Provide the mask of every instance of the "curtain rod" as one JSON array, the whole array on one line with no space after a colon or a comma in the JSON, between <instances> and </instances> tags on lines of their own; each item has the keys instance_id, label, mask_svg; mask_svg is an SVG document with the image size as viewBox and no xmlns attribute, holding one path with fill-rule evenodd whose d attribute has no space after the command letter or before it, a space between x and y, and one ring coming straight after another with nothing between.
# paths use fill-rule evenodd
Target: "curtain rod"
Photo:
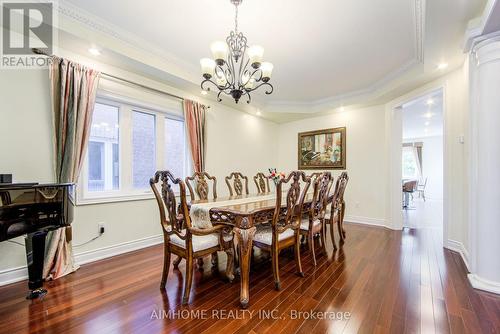
<instances>
[{"instance_id":1,"label":"curtain rod","mask_svg":"<svg viewBox=\"0 0 500 334\"><path fill-rule=\"evenodd\" d=\"M148 86L138 83L134 82L130 80L126 79L110 74L103 72L100 73L106 77L127 83L131 85L139 86L139 87L156 92L162 94L184 101L186 99L182 97L174 94L173 94ZM32 52L35 54L51 57L52 56L48 54L41 50L36 48L32 48ZM211 106L207 106L208 109Z\"/></svg>"}]
</instances>

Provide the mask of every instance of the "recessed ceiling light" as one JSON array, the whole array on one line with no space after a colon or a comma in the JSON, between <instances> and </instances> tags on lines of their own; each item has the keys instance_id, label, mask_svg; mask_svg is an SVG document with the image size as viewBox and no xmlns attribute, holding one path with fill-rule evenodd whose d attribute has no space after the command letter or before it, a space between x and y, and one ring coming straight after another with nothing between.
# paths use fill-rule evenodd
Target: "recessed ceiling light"
<instances>
[{"instance_id":1,"label":"recessed ceiling light","mask_svg":"<svg viewBox=\"0 0 500 334\"><path fill-rule=\"evenodd\" d=\"M440 70L443 70L447 68L448 67L448 63L440 63L438 66L439 71Z\"/></svg>"},{"instance_id":2,"label":"recessed ceiling light","mask_svg":"<svg viewBox=\"0 0 500 334\"><path fill-rule=\"evenodd\" d=\"M261 112L259 111L257 111L256 114L257 116L261 116Z\"/></svg>"},{"instance_id":3,"label":"recessed ceiling light","mask_svg":"<svg viewBox=\"0 0 500 334\"><path fill-rule=\"evenodd\" d=\"M428 111L425 115L424 113L424 117L427 118L432 118L433 114L429 112Z\"/></svg>"},{"instance_id":4,"label":"recessed ceiling light","mask_svg":"<svg viewBox=\"0 0 500 334\"><path fill-rule=\"evenodd\" d=\"M202 90L201 93L202 95L206 95L209 93L205 90Z\"/></svg>"},{"instance_id":5,"label":"recessed ceiling light","mask_svg":"<svg viewBox=\"0 0 500 334\"><path fill-rule=\"evenodd\" d=\"M89 47L88 52L94 56L98 56L101 55L101 54L100 50L94 47L91 48L90 49Z\"/></svg>"},{"instance_id":6,"label":"recessed ceiling light","mask_svg":"<svg viewBox=\"0 0 500 334\"><path fill-rule=\"evenodd\" d=\"M434 100L431 98L429 98L426 102L427 105L430 106L434 104Z\"/></svg>"},{"instance_id":7,"label":"recessed ceiling light","mask_svg":"<svg viewBox=\"0 0 500 334\"><path fill-rule=\"evenodd\" d=\"M429 131L426 127L424 130L425 134L426 133Z\"/></svg>"},{"instance_id":8,"label":"recessed ceiling light","mask_svg":"<svg viewBox=\"0 0 500 334\"><path fill-rule=\"evenodd\" d=\"M429 120L428 122L427 120L425 123L425 126L429 126L430 124Z\"/></svg>"},{"instance_id":9,"label":"recessed ceiling light","mask_svg":"<svg viewBox=\"0 0 500 334\"><path fill-rule=\"evenodd\" d=\"M344 112L345 111L345 107L343 106L342 105L339 109L340 112Z\"/></svg>"}]
</instances>

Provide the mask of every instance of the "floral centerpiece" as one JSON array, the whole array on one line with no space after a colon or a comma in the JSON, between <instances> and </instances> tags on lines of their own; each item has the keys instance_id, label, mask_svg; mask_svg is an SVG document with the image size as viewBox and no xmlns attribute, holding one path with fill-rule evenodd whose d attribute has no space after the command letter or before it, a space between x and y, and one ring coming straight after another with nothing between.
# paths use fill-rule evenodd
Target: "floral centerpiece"
<instances>
[{"instance_id":1,"label":"floral centerpiece","mask_svg":"<svg viewBox=\"0 0 500 334\"><path fill-rule=\"evenodd\" d=\"M285 178L286 176L284 172L277 172L276 168L269 168L269 170L270 174L269 179L273 180L274 183L277 187L277 185L280 180Z\"/></svg>"}]
</instances>

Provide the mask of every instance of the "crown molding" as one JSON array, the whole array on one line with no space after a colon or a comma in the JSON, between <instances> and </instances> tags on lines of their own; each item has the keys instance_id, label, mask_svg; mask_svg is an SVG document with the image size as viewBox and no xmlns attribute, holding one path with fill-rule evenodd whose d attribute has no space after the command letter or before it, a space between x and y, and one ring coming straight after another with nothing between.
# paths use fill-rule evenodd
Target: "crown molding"
<instances>
[{"instance_id":1,"label":"crown molding","mask_svg":"<svg viewBox=\"0 0 500 334\"><path fill-rule=\"evenodd\" d=\"M265 103L258 103L258 108L265 110L266 108L277 109L272 111L280 112L280 109L300 108L319 109L337 107L347 100L362 99L381 92L390 84L411 70L424 64L425 50L424 46L425 40L425 0L412 0L413 7L414 31L415 44L413 57L403 65L366 87L361 89L312 101L298 101L288 100ZM167 63L179 66L186 75L182 79L196 85L200 84L194 78L198 77L197 67L172 54L161 49L140 37L104 20L99 17L72 4L65 0L60 0L55 6L58 13L63 17L99 33L112 38L141 53L151 54L161 59ZM311 113L310 109L304 113Z\"/></svg>"}]
</instances>

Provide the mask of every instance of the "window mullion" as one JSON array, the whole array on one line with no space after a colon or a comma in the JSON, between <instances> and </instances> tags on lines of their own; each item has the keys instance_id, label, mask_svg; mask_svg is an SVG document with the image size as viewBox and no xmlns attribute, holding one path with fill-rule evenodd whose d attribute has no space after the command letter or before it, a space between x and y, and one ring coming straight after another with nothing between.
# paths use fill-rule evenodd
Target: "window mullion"
<instances>
[{"instance_id":1,"label":"window mullion","mask_svg":"<svg viewBox=\"0 0 500 334\"><path fill-rule=\"evenodd\" d=\"M133 171L132 170L133 153L132 142L132 108L127 105L122 105L120 108L120 134L119 138L120 144L120 174L121 176L120 181L121 190L126 193L129 193L133 191L132 180Z\"/></svg>"}]
</instances>

